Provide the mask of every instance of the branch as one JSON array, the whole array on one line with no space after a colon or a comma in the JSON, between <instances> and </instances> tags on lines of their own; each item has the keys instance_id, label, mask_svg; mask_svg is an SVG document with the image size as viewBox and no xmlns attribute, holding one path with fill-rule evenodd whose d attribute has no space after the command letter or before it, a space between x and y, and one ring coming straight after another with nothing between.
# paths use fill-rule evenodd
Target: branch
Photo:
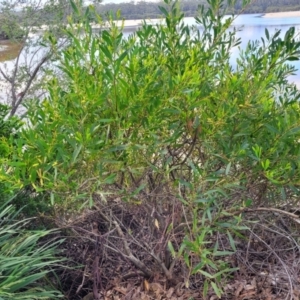
<instances>
[{"instance_id":1,"label":"branch","mask_svg":"<svg viewBox=\"0 0 300 300\"><path fill-rule=\"evenodd\" d=\"M20 93L21 95L17 101L15 101L14 106L13 106L11 111L10 116L13 116L16 112L17 109L22 102L24 98L25 95L29 89L38 72L44 63L45 63L50 59L51 55L49 52L46 56L44 56L37 66L35 68L28 81L24 90Z\"/></svg>"},{"instance_id":2,"label":"branch","mask_svg":"<svg viewBox=\"0 0 300 300\"><path fill-rule=\"evenodd\" d=\"M300 224L300 219L298 215L279 209L275 208L267 208L261 207L259 208L251 209L245 208L247 209L243 209L237 213L240 213L241 211L246 212L251 212L262 211L273 212L283 214L293 219L295 222Z\"/></svg>"},{"instance_id":3,"label":"branch","mask_svg":"<svg viewBox=\"0 0 300 300\"><path fill-rule=\"evenodd\" d=\"M150 254L158 263L161 267L168 280L171 280L172 278L172 274L167 268L164 262L162 261L161 260L152 250L150 253Z\"/></svg>"},{"instance_id":4,"label":"branch","mask_svg":"<svg viewBox=\"0 0 300 300\"><path fill-rule=\"evenodd\" d=\"M19 53L16 60L14 69L13 73L10 84L11 82L12 104L12 111L16 105L17 101L17 97L15 87L15 82L17 74L17 73L19 66L19 62L22 51L24 47L24 45L23 45L19 52ZM28 33L27 31L26 40L28 37ZM24 95L23 97L19 97L23 99Z\"/></svg>"},{"instance_id":5,"label":"branch","mask_svg":"<svg viewBox=\"0 0 300 300\"><path fill-rule=\"evenodd\" d=\"M145 276L150 277L153 275L151 271L147 268L145 264L144 264L138 259L133 255L126 240L124 235L117 221L113 221L113 223L115 226L119 235L123 240L123 242L126 254L121 253L124 257L128 258L133 264L143 272Z\"/></svg>"},{"instance_id":6,"label":"branch","mask_svg":"<svg viewBox=\"0 0 300 300\"><path fill-rule=\"evenodd\" d=\"M248 208L243 208L233 211L228 211L228 213L230 213L233 215L239 214L244 212L245 213L249 212L249 213L253 212L262 211L277 213L285 215L289 217L294 221L299 224L300 224L300 219L298 215L279 209L275 208L269 208L261 207L259 208L250 209ZM193 222L182 222L184 223L180 223L177 227L174 228L174 232L176 233L180 232L183 228L193 225ZM227 218L229 217L224 215L223 218ZM201 224L201 221L199 221L198 224Z\"/></svg>"},{"instance_id":7,"label":"branch","mask_svg":"<svg viewBox=\"0 0 300 300\"><path fill-rule=\"evenodd\" d=\"M0 72L4 78L6 80L10 83L12 83L12 79L7 76L3 71L1 67L0 68Z\"/></svg>"}]
</instances>

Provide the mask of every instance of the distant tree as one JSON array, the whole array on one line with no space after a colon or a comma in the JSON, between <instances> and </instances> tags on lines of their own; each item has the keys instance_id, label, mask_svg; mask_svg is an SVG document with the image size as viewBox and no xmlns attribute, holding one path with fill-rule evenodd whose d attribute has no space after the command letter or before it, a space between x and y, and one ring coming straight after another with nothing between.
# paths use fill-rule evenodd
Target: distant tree
<instances>
[{"instance_id":1,"label":"distant tree","mask_svg":"<svg viewBox=\"0 0 300 300\"><path fill-rule=\"evenodd\" d=\"M108 3L104 5L96 5L98 13L103 14L109 11L115 12L121 9L122 15L125 19L132 19L155 18L161 17L161 13L158 8L158 5L164 6L164 1L156 2L138 1L137 3L133 2L119 3ZM270 12L300 10L299 0L292 0L288 1L284 0L253 0L245 7L242 0L237 0L239 1L235 1L235 5L233 9L226 12L234 12L239 13L243 7L243 13L263 13ZM181 0L180 3L180 7L186 18L187 17L192 17L196 16L199 5L203 6L207 8L208 6L208 1L202 0ZM228 7L229 7L225 4L223 5Z\"/></svg>"},{"instance_id":2,"label":"distant tree","mask_svg":"<svg viewBox=\"0 0 300 300\"><path fill-rule=\"evenodd\" d=\"M9 18L1 17L0 18L0 40L13 39L18 39L18 40L23 38L25 33L19 25L15 22Z\"/></svg>"}]
</instances>

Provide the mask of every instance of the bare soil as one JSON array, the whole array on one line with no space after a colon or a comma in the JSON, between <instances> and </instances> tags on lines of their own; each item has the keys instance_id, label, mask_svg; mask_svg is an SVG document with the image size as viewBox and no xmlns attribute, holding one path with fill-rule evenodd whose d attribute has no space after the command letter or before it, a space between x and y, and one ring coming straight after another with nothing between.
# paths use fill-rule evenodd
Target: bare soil
<instances>
[{"instance_id":1,"label":"bare soil","mask_svg":"<svg viewBox=\"0 0 300 300\"><path fill-rule=\"evenodd\" d=\"M6 40L2 40L1 42L0 40L0 62L2 62L15 59L18 55L23 45L23 43L15 41Z\"/></svg>"}]
</instances>

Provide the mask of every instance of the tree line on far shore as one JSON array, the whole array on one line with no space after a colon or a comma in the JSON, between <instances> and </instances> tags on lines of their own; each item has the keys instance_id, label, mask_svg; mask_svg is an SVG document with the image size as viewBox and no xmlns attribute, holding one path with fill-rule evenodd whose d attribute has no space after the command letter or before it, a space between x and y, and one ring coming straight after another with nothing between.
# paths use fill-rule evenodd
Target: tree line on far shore
<instances>
[{"instance_id":1,"label":"tree line on far shore","mask_svg":"<svg viewBox=\"0 0 300 300\"><path fill-rule=\"evenodd\" d=\"M122 15L125 19L133 19L156 18L160 17L161 13L158 6L164 6L164 2L153 2L139 1L138 3L130 2L120 3L116 4L114 3L100 4L96 5L97 13L104 14L109 11L115 13L119 10L121 11ZM299 0L256 0L246 7L242 12L247 14L254 13L265 13L285 11L293 11L300 10L300 5ZM199 5L207 5L207 2L203 0L184 0L180 2L181 9L184 13L186 17L192 17L196 16ZM242 1L238 1L238 2L235 6L235 13L241 12L242 9ZM234 9L230 9L229 12L232 13Z\"/></svg>"}]
</instances>

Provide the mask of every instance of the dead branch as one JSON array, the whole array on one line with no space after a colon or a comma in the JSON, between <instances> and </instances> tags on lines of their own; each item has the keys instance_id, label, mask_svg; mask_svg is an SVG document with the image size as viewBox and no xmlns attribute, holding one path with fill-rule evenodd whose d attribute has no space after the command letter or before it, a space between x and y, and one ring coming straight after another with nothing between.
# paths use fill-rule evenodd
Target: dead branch
<instances>
[{"instance_id":1,"label":"dead branch","mask_svg":"<svg viewBox=\"0 0 300 300\"><path fill-rule=\"evenodd\" d=\"M292 213L279 209L275 208L268 208L261 207L252 209L246 208L242 209L243 212L252 212L261 211L272 212L276 213L283 214L293 219L296 223L300 224L300 218L296 215ZM241 212L240 210L239 212Z\"/></svg>"},{"instance_id":2,"label":"dead branch","mask_svg":"<svg viewBox=\"0 0 300 300\"><path fill-rule=\"evenodd\" d=\"M153 275L151 271L138 259L133 255L131 251L123 233L117 221L113 221L113 223L115 226L120 237L122 238L124 247L125 249L126 255L121 252L120 252L123 256L127 258L139 269L143 272L146 277L152 277Z\"/></svg>"}]
</instances>

